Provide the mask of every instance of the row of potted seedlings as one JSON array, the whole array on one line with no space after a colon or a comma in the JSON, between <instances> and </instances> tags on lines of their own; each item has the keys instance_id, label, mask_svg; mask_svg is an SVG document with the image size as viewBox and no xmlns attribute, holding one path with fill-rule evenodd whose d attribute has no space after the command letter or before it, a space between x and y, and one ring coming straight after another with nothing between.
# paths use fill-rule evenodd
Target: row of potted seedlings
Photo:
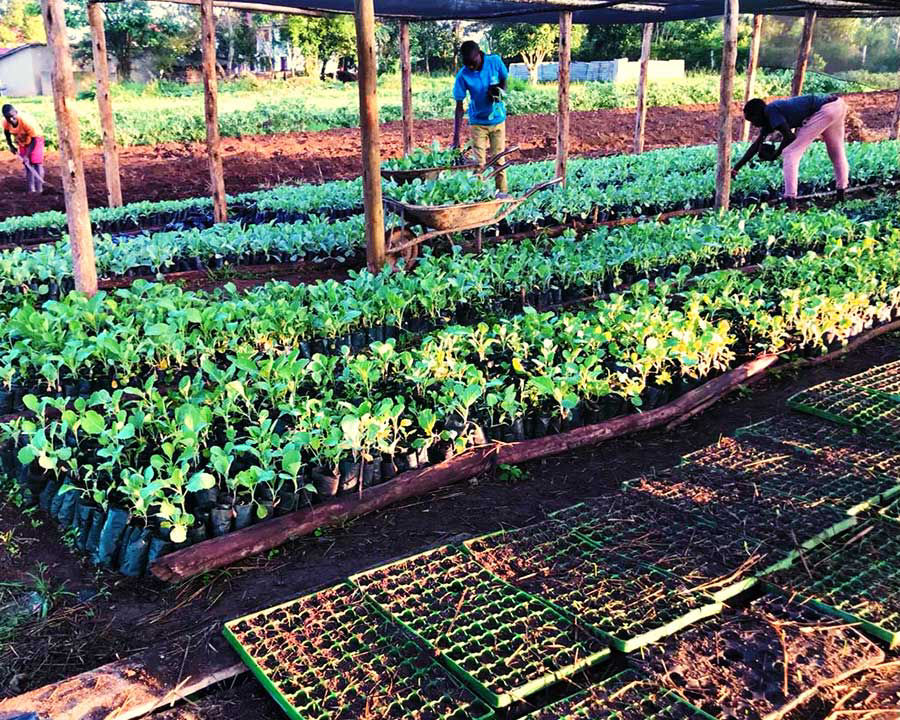
<instances>
[{"instance_id":1,"label":"row of potted seedlings","mask_svg":"<svg viewBox=\"0 0 900 720\"><path fill-rule=\"evenodd\" d=\"M545 435L655 403L648 390L679 391L728 368L747 353L825 346L828 336L843 341L865 327L895 316L900 303L900 232L883 244L865 242L834 250L831 256L767 261L759 277L726 270L701 278L688 289L675 281L661 282L651 291L645 283L579 314L530 313L488 326L454 327L427 335L419 347L400 351L393 342L377 343L359 356L301 358L298 353L260 360L233 356L224 370L208 360L197 375L183 378L177 389L157 388L152 377L143 386L97 392L88 399L26 398L37 419L16 418L4 424L6 467L33 501L45 493L50 507L59 494L77 493L80 537L97 560L130 572L135 565L123 564L124 550L102 553L93 546L106 536L139 548L140 565L150 556L150 538L156 537L155 554L298 506L389 479L406 468L440 461L490 439L513 440ZM110 507L124 510L110 520Z\"/></svg>"},{"instance_id":2,"label":"row of potted seedlings","mask_svg":"<svg viewBox=\"0 0 900 720\"><path fill-rule=\"evenodd\" d=\"M465 324L517 312L530 304L538 307L587 298L649 277L686 277L686 263L702 270L745 264L768 255L819 249L890 228L891 219L883 225L860 225L837 211L812 211L794 216L781 212L733 211L715 220L684 218L668 223L644 223L612 230L600 229L580 239L570 234L552 241L536 240L490 248L481 257L454 253L438 257L427 255L409 274L354 272L346 282L328 281L294 287L278 282L240 294L230 288L210 294L185 292L170 284L141 284L88 300L75 294L37 310L28 303L13 309L0 334L0 414L17 410L25 393L79 395L154 372L170 385L206 357L221 358L228 353L252 355L295 349L303 356L357 353L371 343L413 334L454 322Z\"/></svg>"}]
</instances>

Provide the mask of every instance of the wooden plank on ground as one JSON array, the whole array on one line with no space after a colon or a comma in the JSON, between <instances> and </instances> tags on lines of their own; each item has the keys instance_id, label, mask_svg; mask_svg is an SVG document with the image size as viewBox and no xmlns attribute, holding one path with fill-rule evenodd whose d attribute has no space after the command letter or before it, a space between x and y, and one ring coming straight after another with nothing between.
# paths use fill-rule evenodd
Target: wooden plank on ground
<instances>
[{"instance_id":1,"label":"wooden plank on ground","mask_svg":"<svg viewBox=\"0 0 900 720\"><path fill-rule=\"evenodd\" d=\"M0 701L0 720L8 720L24 713L36 713L40 717L55 720L132 720L172 705L199 691L244 672L246 668L218 631L218 624L207 633L200 633L201 641L190 643L183 642L150 649L136 655L37 689L16 697Z\"/></svg>"}]
</instances>

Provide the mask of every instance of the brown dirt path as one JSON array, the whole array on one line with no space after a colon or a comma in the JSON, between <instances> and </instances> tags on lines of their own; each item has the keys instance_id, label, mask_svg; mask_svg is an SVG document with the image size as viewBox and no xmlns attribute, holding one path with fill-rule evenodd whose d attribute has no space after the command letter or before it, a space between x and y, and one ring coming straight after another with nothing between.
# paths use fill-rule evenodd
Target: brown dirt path
<instances>
[{"instance_id":1,"label":"brown dirt path","mask_svg":"<svg viewBox=\"0 0 900 720\"><path fill-rule=\"evenodd\" d=\"M360 130L348 128L318 132L222 139L226 190L233 194L298 181L317 182L360 175ZM123 194L126 202L194 197L208 193L209 179L204 144L196 143L122 148L121 157ZM714 142L716 131L716 105L694 105L690 106L649 108L646 149ZM625 152L631 147L633 130L633 109L573 112L571 153L582 155L596 155ZM64 210L62 196L56 191L32 198L25 194L21 166L14 156L0 153L0 178L5 192L0 193L0 218L54 209ZM523 159L545 159L555 153L556 115L524 115L508 119L508 140L521 146ZM874 137L885 137L896 98L895 92L846 94L847 100ZM101 150L92 148L85 151L85 167L91 207L106 205L105 184ZM415 123L416 138L421 144L435 139L448 143L452 132L451 120L422 120ZM385 155L399 155L401 150L400 123L382 125L382 150ZM60 188L58 153L47 152L47 179Z\"/></svg>"}]
</instances>

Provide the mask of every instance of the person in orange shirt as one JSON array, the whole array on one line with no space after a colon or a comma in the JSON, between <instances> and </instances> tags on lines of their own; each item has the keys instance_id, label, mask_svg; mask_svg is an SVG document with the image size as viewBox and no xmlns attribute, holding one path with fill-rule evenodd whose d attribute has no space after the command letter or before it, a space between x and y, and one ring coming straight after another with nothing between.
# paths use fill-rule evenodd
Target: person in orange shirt
<instances>
[{"instance_id":1,"label":"person in orange shirt","mask_svg":"<svg viewBox=\"0 0 900 720\"><path fill-rule=\"evenodd\" d=\"M14 106L7 104L1 108L4 119L3 127L6 140L11 152L18 154L25 168L28 191L32 193L43 193L43 187L44 169L43 165L44 143L43 132L35 119L25 114L19 113ZM19 149L13 146L13 136Z\"/></svg>"}]
</instances>

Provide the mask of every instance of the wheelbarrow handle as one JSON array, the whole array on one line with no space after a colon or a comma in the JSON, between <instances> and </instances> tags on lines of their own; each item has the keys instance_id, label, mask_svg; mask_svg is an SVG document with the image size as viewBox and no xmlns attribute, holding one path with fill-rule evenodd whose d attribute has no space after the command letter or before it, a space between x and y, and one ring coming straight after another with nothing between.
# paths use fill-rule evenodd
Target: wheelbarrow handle
<instances>
[{"instance_id":1,"label":"wheelbarrow handle","mask_svg":"<svg viewBox=\"0 0 900 720\"><path fill-rule=\"evenodd\" d=\"M487 159L484 164L484 168L494 165L497 161L506 156L520 150L520 146L516 145L502 151Z\"/></svg>"},{"instance_id":2,"label":"wheelbarrow handle","mask_svg":"<svg viewBox=\"0 0 900 720\"><path fill-rule=\"evenodd\" d=\"M520 202L522 202L529 198L538 192L558 184L562 182L564 178L562 177L557 177L550 180L535 185L519 198Z\"/></svg>"},{"instance_id":3,"label":"wheelbarrow handle","mask_svg":"<svg viewBox=\"0 0 900 720\"><path fill-rule=\"evenodd\" d=\"M481 177L483 181L489 180L499 173L504 171L508 168L512 166L512 163L504 163L499 165L488 173L483 173Z\"/></svg>"}]
</instances>

